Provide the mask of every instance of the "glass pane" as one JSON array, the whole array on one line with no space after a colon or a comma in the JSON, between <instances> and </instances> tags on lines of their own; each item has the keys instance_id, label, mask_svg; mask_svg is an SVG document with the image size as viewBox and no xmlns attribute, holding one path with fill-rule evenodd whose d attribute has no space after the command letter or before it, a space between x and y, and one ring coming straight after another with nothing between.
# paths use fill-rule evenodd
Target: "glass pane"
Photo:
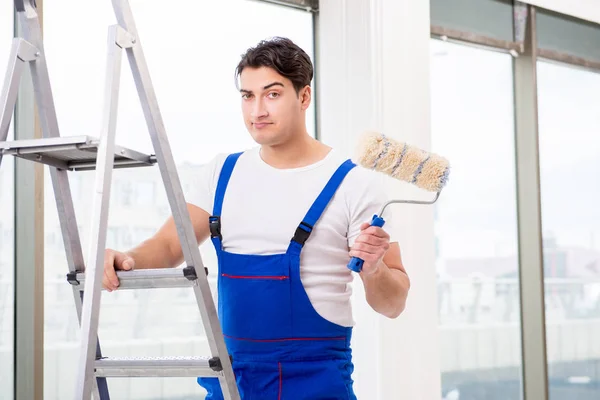
<instances>
[{"instance_id":1,"label":"glass pane","mask_svg":"<svg viewBox=\"0 0 600 400\"><path fill-rule=\"evenodd\" d=\"M0 251L0 399L9 399L13 397L14 361L14 244L14 157L7 156L3 158L0 168L0 211ZM6 72L14 34L13 19L13 2L1 2L0 7L0 75L3 83ZM12 140L14 136L12 123L8 135L8 140Z\"/></svg>"},{"instance_id":2,"label":"glass pane","mask_svg":"<svg viewBox=\"0 0 600 400\"><path fill-rule=\"evenodd\" d=\"M600 354L600 248L600 156L600 75L585 71L547 63L538 62L539 134L545 283L546 331L550 393L552 399L598 399L600 395L600 373L598 369Z\"/></svg>"},{"instance_id":3,"label":"glass pane","mask_svg":"<svg viewBox=\"0 0 600 400\"><path fill-rule=\"evenodd\" d=\"M552 50L584 58L591 60L600 61L600 25L543 9L539 9L536 15L537 20L536 23L538 36L538 46L543 49Z\"/></svg>"},{"instance_id":4,"label":"glass pane","mask_svg":"<svg viewBox=\"0 0 600 400\"><path fill-rule=\"evenodd\" d=\"M431 14L431 21L432 25L437 25L448 28L474 33L491 37L497 39L509 41L513 41L513 18L512 1L508 0L430 0Z\"/></svg>"},{"instance_id":5,"label":"glass pane","mask_svg":"<svg viewBox=\"0 0 600 400\"><path fill-rule=\"evenodd\" d=\"M437 263L443 399L520 400L521 356L519 305L517 228L514 147L512 61L510 55L432 40L432 150L448 158L452 165L450 179L435 207L435 225L437 245Z\"/></svg>"},{"instance_id":6,"label":"glass pane","mask_svg":"<svg viewBox=\"0 0 600 400\"><path fill-rule=\"evenodd\" d=\"M233 152L255 145L243 124L240 107L240 98L234 83L234 70L243 52L263 39L276 35L288 37L313 54L312 14L290 8L245 0L197 1L187 0L174 5L161 0L131 0L132 8L184 192L190 193L200 166L222 152ZM45 39L57 110L62 135L98 135L102 115L107 27L116 23L110 1L90 2L85 12L95 18L80 18L80 1L65 0L45 4ZM191 289L103 292L100 319L100 340L104 356L189 356L209 354L199 312ZM79 333L71 288L64 278L67 269L51 183L46 186L45 209L46 260L45 325L45 400L72 398L75 382ZM107 236L107 247L125 251L153 235L171 213L159 172L157 167L114 171ZM152 146L127 59L124 56L117 128L117 144L152 154ZM176 399L204 398L204 392L193 378L108 379L112 398L133 399ZM69 175L85 253L88 245L94 181L93 171ZM208 242L200 247L205 264L214 271L216 260L212 243ZM311 112L308 128L314 133L314 117Z\"/></svg>"}]
</instances>

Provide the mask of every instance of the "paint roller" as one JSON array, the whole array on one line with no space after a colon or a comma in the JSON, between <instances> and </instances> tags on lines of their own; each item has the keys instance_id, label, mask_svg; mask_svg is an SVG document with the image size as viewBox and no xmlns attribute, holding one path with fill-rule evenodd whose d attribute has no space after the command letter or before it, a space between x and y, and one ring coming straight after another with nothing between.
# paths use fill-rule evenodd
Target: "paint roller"
<instances>
[{"instance_id":1,"label":"paint roller","mask_svg":"<svg viewBox=\"0 0 600 400\"><path fill-rule=\"evenodd\" d=\"M405 143L397 141L380 133L374 132L365 132L358 142L356 160L358 164L368 169L384 173L389 176L415 185L427 191L436 193L435 197L429 201L405 200L391 200L384 204L379 214L374 215L371 222L371 226L383 227L385 221L382 216L387 206L396 203L421 204L432 204L436 202L443 188L447 182L450 168L449 163L446 159L436 154L430 153ZM364 261L357 257L353 257L348 264L348 268L356 272L361 272Z\"/></svg>"}]
</instances>

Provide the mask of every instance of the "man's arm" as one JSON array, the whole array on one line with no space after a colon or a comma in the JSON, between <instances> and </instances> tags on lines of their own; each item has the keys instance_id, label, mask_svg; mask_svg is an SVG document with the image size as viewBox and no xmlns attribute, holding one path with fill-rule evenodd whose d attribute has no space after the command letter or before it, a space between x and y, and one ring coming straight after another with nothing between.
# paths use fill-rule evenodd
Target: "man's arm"
<instances>
[{"instance_id":1,"label":"man's arm","mask_svg":"<svg viewBox=\"0 0 600 400\"><path fill-rule=\"evenodd\" d=\"M171 215L154 236L153 236L125 253L134 259L136 269L159 268L172 268L181 264L184 260L183 253L173 217ZM189 213L196 239L198 245L206 240L209 235L209 214L204 210L194 205L188 203L187 208Z\"/></svg>"},{"instance_id":2,"label":"man's arm","mask_svg":"<svg viewBox=\"0 0 600 400\"><path fill-rule=\"evenodd\" d=\"M364 262L360 276L364 284L367 303L376 311L390 318L396 318L403 312L410 287L410 281L402 262L400 250L398 243L389 243L389 236L382 228L369 226L369 224L363 224L361 233L357 239L349 255L361 258Z\"/></svg>"},{"instance_id":3,"label":"man's arm","mask_svg":"<svg viewBox=\"0 0 600 400\"><path fill-rule=\"evenodd\" d=\"M392 243L386 253L379 266L374 273L368 274L361 272L361 276L365 289L367 302L374 310L390 318L396 318L403 312L410 287L410 281L402 263L400 253L400 249L398 243Z\"/></svg>"},{"instance_id":4,"label":"man's arm","mask_svg":"<svg viewBox=\"0 0 600 400\"><path fill-rule=\"evenodd\" d=\"M147 269L156 268L172 268L181 264L184 259L181 245L174 220L172 215L152 237L144 241L137 246L125 252L119 252L108 248L105 253L104 275L103 284L110 291L117 289L119 283L115 270ZM206 240L209 235L209 214L203 209L188 203L187 206L196 239L198 245Z\"/></svg>"}]
</instances>

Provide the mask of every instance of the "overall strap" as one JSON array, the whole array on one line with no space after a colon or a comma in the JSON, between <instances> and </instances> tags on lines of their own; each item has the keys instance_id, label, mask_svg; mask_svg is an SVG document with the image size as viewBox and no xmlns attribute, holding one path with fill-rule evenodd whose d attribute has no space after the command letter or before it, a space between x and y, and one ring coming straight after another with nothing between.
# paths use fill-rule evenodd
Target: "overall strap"
<instances>
[{"instance_id":1,"label":"overall strap","mask_svg":"<svg viewBox=\"0 0 600 400\"><path fill-rule=\"evenodd\" d=\"M339 166L308 211L303 220L297 228L291 244L296 243L302 247L311 234L313 228L319 219L348 173L356 166L349 158Z\"/></svg>"},{"instance_id":2,"label":"overall strap","mask_svg":"<svg viewBox=\"0 0 600 400\"><path fill-rule=\"evenodd\" d=\"M217 186L215 193L213 209L213 215L209 217L209 223L211 235L211 239L217 248L221 248L221 242L222 238L221 231L221 216L223 201L227 186L238 158L243 153L236 153L230 154L226 159L221 170Z\"/></svg>"}]
</instances>

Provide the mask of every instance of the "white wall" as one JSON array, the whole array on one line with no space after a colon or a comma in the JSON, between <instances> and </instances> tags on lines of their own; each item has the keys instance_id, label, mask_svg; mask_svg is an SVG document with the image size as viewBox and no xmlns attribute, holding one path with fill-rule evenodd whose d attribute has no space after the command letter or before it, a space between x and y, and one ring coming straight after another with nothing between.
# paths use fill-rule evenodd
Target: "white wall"
<instances>
[{"instance_id":1,"label":"white wall","mask_svg":"<svg viewBox=\"0 0 600 400\"><path fill-rule=\"evenodd\" d=\"M357 136L366 129L380 130L397 139L426 149L430 146L429 58L430 23L429 2L409 0L321 0L318 27L317 66L320 133L322 141L352 155ZM433 216L431 207L399 205L392 208L405 264L412 282L407 309L399 319L388 320L375 314L366 304L359 277L355 279L355 313L357 324L353 338L357 398L391 400L404 399L437 400L441 398L438 331L435 282ZM418 192L406 184L382 177L395 197L405 198Z\"/></svg>"},{"instance_id":2,"label":"white wall","mask_svg":"<svg viewBox=\"0 0 600 400\"><path fill-rule=\"evenodd\" d=\"M600 1L596 0L521 0L521 1L544 8L575 17L597 23L600 23Z\"/></svg>"}]
</instances>

